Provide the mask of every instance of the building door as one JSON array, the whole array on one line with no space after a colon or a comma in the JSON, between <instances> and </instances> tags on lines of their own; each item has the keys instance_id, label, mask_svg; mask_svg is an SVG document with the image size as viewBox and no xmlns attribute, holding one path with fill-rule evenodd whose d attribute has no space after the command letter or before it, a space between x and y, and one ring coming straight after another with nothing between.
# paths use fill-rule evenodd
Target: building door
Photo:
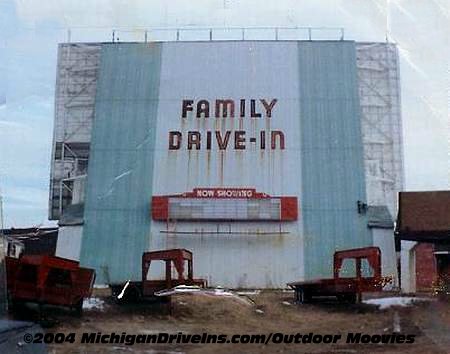
<instances>
[{"instance_id":1,"label":"building door","mask_svg":"<svg viewBox=\"0 0 450 354\"><path fill-rule=\"evenodd\" d=\"M445 253L437 252L435 254L437 263L438 279L438 291L449 294L450 292L450 252L446 251Z\"/></svg>"}]
</instances>

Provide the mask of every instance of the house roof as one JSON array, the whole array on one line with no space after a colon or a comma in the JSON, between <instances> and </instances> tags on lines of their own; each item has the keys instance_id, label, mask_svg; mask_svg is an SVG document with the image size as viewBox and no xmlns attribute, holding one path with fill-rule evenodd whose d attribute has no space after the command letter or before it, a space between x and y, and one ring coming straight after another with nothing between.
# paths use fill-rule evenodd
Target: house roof
<instances>
[{"instance_id":1,"label":"house roof","mask_svg":"<svg viewBox=\"0 0 450 354\"><path fill-rule=\"evenodd\" d=\"M24 245L24 254L46 254L51 255L55 253L58 234L58 228L26 228L20 229L12 228L2 230L8 241L14 243L19 242Z\"/></svg>"},{"instance_id":2,"label":"house roof","mask_svg":"<svg viewBox=\"0 0 450 354\"><path fill-rule=\"evenodd\" d=\"M450 191L426 191L422 192L400 192L399 197L399 211L397 219L396 231L396 235L399 239L427 242L446 242L450 243Z\"/></svg>"}]
</instances>

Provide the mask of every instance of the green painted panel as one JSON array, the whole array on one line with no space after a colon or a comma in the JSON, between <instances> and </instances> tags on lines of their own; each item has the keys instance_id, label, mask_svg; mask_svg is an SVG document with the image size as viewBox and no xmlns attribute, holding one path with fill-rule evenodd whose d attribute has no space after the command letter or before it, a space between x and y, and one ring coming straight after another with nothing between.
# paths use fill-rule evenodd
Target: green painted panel
<instances>
[{"instance_id":1,"label":"green painted panel","mask_svg":"<svg viewBox=\"0 0 450 354\"><path fill-rule=\"evenodd\" d=\"M141 279L141 255L148 248L150 231L150 202L152 191L153 164L161 56L161 44L104 44L102 47L96 97L94 124L92 134L85 206L83 238L81 248L80 261L83 266L94 267L97 271L97 283L114 283L123 282L129 279Z\"/></svg>"},{"instance_id":2,"label":"green painted panel","mask_svg":"<svg viewBox=\"0 0 450 354\"><path fill-rule=\"evenodd\" d=\"M301 203L304 231L305 278L326 277L332 276L332 256L335 250L371 245L371 239L367 224L367 216L357 213L357 200L366 202L364 173L363 150L361 135L355 44L349 41L339 42L299 42L299 62L301 131L302 197Z\"/></svg>"}]
</instances>

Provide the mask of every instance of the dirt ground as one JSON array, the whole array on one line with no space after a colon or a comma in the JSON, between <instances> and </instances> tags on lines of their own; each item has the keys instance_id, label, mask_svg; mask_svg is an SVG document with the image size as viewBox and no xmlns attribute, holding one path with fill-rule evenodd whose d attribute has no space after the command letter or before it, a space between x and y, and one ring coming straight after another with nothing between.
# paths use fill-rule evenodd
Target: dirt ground
<instances>
[{"instance_id":1,"label":"dirt ground","mask_svg":"<svg viewBox=\"0 0 450 354\"><path fill-rule=\"evenodd\" d=\"M426 353L450 353L450 304L448 300L433 298L429 301L407 307L395 307L380 311L376 306L361 304L354 305L338 303L334 301L322 302L300 305L293 304L293 294L289 292L263 292L258 294L239 297L176 295L172 301L173 306L171 315L165 307L148 304L143 304L120 306L107 299L102 310L94 309L86 310L82 318L76 318L70 313L59 310L50 311L41 322L47 332L76 332L77 343L52 344L48 346L50 353L229 353ZM342 339L335 344L226 344L136 344L132 346L117 344L79 344L82 332L90 332L140 334L154 334L160 332L191 334L229 334L265 334L274 333L293 334L298 333L307 334L311 332L315 334L342 334ZM346 344L347 332L360 332L364 334L392 334L395 330L406 335L415 335L414 344Z\"/></svg>"}]
</instances>

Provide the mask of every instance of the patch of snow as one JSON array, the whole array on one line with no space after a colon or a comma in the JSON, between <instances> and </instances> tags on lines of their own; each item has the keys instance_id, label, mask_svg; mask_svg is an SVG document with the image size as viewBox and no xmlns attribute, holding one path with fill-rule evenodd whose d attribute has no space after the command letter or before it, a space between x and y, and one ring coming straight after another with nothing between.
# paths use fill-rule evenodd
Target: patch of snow
<instances>
[{"instance_id":1,"label":"patch of snow","mask_svg":"<svg viewBox=\"0 0 450 354\"><path fill-rule=\"evenodd\" d=\"M185 293L193 293L200 292L202 289L198 286L179 285L175 287L174 288L161 290L154 293L155 296L168 296L176 294Z\"/></svg>"},{"instance_id":2,"label":"patch of snow","mask_svg":"<svg viewBox=\"0 0 450 354\"><path fill-rule=\"evenodd\" d=\"M234 292L227 290L227 291L222 288L215 288L214 290L210 291L211 290L207 290L203 293L206 295L218 296L231 297L247 305L253 305L253 301L249 298L246 296L241 296L238 294Z\"/></svg>"},{"instance_id":3,"label":"patch of snow","mask_svg":"<svg viewBox=\"0 0 450 354\"><path fill-rule=\"evenodd\" d=\"M214 290L210 292L211 295L220 296L236 296L235 294L229 291L224 290L223 288L219 287L220 288L215 288Z\"/></svg>"},{"instance_id":4,"label":"patch of snow","mask_svg":"<svg viewBox=\"0 0 450 354\"><path fill-rule=\"evenodd\" d=\"M201 290L202 289L198 286L192 285L193 286L187 285L180 285L173 288L176 292L196 292Z\"/></svg>"},{"instance_id":5,"label":"patch of snow","mask_svg":"<svg viewBox=\"0 0 450 354\"><path fill-rule=\"evenodd\" d=\"M395 306L404 307L413 305L413 303L418 302L430 301L431 300L426 298L406 297L389 297L385 298L381 298L365 300L364 299L363 303L373 305L379 306L379 309L382 310Z\"/></svg>"},{"instance_id":6,"label":"patch of snow","mask_svg":"<svg viewBox=\"0 0 450 354\"><path fill-rule=\"evenodd\" d=\"M109 288L109 285L105 284L98 284L94 285L94 288L97 289L105 289Z\"/></svg>"},{"instance_id":7,"label":"patch of snow","mask_svg":"<svg viewBox=\"0 0 450 354\"><path fill-rule=\"evenodd\" d=\"M96 309L97 310L103 310L104 308L104 302L102 299L93 297L94 298L90 298L84 299L83 304L83 309L88 310Z\"/></svg>"},{"instance_id":8,"label":"patch of snow","mask_svg":"<svg viewBox=\"0 0 450 354\"><path fill-rule=\"evenodd\" d=\"M262 291L260 290L256 290L252 291L240 291L236 292L236 294L241 295L257 295Z\"/></svg>"}]
</instances>

